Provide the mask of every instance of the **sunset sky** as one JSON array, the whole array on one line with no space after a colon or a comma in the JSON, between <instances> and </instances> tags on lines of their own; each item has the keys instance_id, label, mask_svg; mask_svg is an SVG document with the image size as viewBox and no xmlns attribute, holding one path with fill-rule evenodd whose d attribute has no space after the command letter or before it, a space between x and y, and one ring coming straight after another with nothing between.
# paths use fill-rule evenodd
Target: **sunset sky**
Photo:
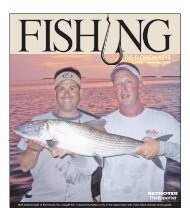
<instances>
[{"instance_id":1,"label":"sunset sky","mask_svg":"<svg viewBox=\"0 0 190 221\"><path fill-rule=\"evenodd\" d=\"M10 56L10 80L36 80L44 78L52 78L57 70L61 68L71 66L79 70L83 77L92 79L97 78L109 78L110 71L115 67L112 65L106 65L101 59L100 54L92 55L84 55L80 54L74 55L69 54L61 55L49 55L51 54L43 55L30 55L24 54L20 55L12 54ZM156 58L150 55L148 58L145 54L144 57L138 58L139 57L134 55L128 56L129 55L124 55L122 62L128 62L132 61L137 65L141 72L142 76L151 76L149 75L162 76L166 75L169 76L180 76L180 55L170 55L161 58L157 56ZM118 58L108 55L107 54L106 59L111 62ZM139 65L139 61L144 63ZM169 60L170 64L167 64Z\"/></svg>"}]
</instances>

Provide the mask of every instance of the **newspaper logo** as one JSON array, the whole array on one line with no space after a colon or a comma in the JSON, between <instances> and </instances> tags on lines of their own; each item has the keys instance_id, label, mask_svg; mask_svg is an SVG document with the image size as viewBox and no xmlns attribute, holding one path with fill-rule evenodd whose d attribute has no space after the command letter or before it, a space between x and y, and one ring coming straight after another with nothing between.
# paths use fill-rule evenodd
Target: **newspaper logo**
<instances>
[{"instance_id":1,"label":"newspaper logo","mask_svg":"<svg viewBox=\"0 0 190 221\"><path fill-rule=\"evenodd\" d=\"M159 132L153 129L154 130L148 130L147 129L146 134L149 135L155 136L159 134Z\"/></svg>"},{"instance_id":2,"label":"newspaper logo","mask_svg":"<svg viewBox=\"0 0 190 221\"><path fill-rule=\"evenodd\" d=\"M178 196L178 192L148 192L149 199L151 200L158 201L163 201L161 202L166 201L176 201Z\"/></svg>"}]
</instances>

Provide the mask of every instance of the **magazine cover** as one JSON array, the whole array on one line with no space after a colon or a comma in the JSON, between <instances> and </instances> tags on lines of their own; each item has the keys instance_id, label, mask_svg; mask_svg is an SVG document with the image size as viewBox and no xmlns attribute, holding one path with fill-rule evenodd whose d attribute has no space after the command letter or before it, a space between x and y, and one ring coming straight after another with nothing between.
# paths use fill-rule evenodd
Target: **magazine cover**
<instances>
[{"instance_id":1,"label":"magazine cover","mask_svg":"<svg viewBox=\"0 0 190 221\"><path fill-rule=\"evenodd\" d=\"M128 208L157 207L168 208L181 207L181 147L180 143L181 99L180 81L181 63L180 47L181 25L180 14L129 14L10 14L10 157L10 207L124 207Z\"/></svg>"}]
</instances>

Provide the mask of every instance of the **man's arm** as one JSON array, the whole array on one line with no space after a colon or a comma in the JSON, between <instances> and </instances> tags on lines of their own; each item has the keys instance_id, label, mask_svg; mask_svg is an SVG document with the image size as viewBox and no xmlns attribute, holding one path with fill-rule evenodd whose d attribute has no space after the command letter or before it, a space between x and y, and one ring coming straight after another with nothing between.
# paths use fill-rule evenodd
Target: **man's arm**
<instances>
[{"instance_id":1,"label":"man's arm","mask_svg":"<svg viewBox=\"0 0 190 221\"><path fill-rule=\"evenodd\" d=\"M143 140L144 143L138 147L137 148L135 152L140 155L147 159L152 159L157 156L164 156L166 157L174 160L180 162L180 145L176 143L170 142L160 141L147 137L146 136Z\"/></svg>"},{"instance_id":2,"label":"man's arm","mask_svg":"<svg viewBox=\"0 0 190 221\"><path fill-rule=\"evenodd\" d=\"M164 156L171 159L176 161L179 162L180 162L180 145L176 143L170 142L166 142L160 141L160 148L159 155Z\"/></svg>"},{"instance_id":3,"label":"man's arm","mask_svg":"<svg viewBox=\"0 0 190 221\"><path fill-rule=\"evenodd\" d=\"M20 166L22 171L26 172L33 168L36 164L38 159L38 157L40 153L43 148L39 143L31 140L29 140L28 143L27 149L23 152L20 154L19 159Z\"/></svg>"}]
</instances>

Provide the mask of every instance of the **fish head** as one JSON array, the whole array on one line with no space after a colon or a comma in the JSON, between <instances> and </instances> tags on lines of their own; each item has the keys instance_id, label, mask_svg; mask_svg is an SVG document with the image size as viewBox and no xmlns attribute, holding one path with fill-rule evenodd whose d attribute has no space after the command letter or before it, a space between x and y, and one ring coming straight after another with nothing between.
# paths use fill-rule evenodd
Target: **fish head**
<instances>
[{"instance_id":1,"label":"fish head","mask_svg":"<svg viewBox=\"0 0 190 221\"><path fill-rule=\"evenodd\" d=\"M49 126L47 121L39 120L37 121L31 121L23 124L13 129L16 134L22 137L33 140L39 141L43 141L49 139L50 139L49 130Z\"/></svg>"}]
</instances>

